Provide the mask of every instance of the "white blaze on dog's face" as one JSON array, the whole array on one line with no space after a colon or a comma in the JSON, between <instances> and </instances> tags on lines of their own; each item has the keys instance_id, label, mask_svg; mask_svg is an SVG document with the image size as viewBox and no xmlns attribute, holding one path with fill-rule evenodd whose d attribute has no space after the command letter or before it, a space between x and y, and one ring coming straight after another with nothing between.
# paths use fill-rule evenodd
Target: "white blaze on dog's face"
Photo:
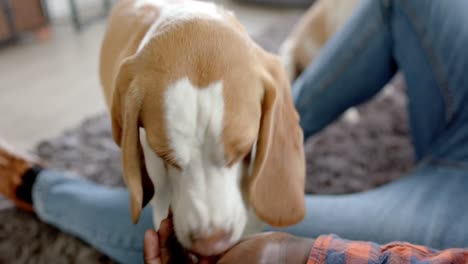
<instances>
[{"instance_id":1,"label":"white blaze on dog's face","mask_svg":"<svg viewBox=\"0 0 468 264\"><path fill-rule=\"evenodd\" d=\"M176 233L179 240L184 246L200 254L209 255L219 254L242 236L247 220L247 206L244 201L242 186L242 177L244 173L243 162L243 157L248 154L248 149L237 157L237 161L229 164L228 155L224 148L223 135L225 111L223 84L221 80L204 87L195 87L187 77L170 84L165 93L165 102L164 109L166 132L172 154L170 160L166 160L166 188L170 188L169 197L169 202L174 215L174 224ZM161 207L158 191L162 186L156 186L161 183L161 170L152 171L148 168L159 161L154 161L154 155L148 154L144 145L146 165L148 172L156 187L154 207ZM257 135L253 133L246 143L248 147L252 145ZM156 221L164 217L160 215ZM165 213L163 208L160 213Z\"/></svg>"},{"instance_id":2,"label":"white blaze on dog's face","mask_svg":"<svg viewBox=\"0 0 468 264\"><path fill-rule=\"evenodd\" d=\"M131 195L131 208L134 221L138 219L142 208L152 195L147 173L154 184L154 198L152 202L156 218L165 216L169 205L172 209L176 235L183 246L202 255L212 255L220 253L239 240L245 229L249 209L253 210L264 221L275 226L291 225L301 220L304 214L303 194L305 169L302 142L302 134L289 92L289 84L277 58L261 50L249 37L232 15L210 4L196 2L179 9L163 8L160 17L151 27L141 43L136 54L120 65L112 103L113 135L122 150L124 177ZM255 160L250 164L250 155L253 144L257 144ZM198 12L197 8L204 5L208 8ZM251 165L252 171L251 175L246 171Z\"/></svg>"}]
</instances>

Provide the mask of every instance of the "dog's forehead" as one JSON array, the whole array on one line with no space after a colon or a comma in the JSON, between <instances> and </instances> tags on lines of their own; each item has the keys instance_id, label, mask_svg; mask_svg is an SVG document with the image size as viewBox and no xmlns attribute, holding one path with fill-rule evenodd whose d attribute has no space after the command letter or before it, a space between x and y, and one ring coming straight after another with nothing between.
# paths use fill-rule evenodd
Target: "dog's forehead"
<instances>
[{"instance_id":1,"label":"dog's forehead","mask_svg":"<svg viewBox=\"0 0 468 264\"><path fill-rule=\"evenodd\" d=\"M171 11L179 20L165 18L167 22L156 22L141 44L137 57L136 69L139 85L145 88L145 96L142 111L142 120L147 131L148 141L154 150L168 159L180 163L187 161L188 151L186 146L195 146L186 142L200 136L200 132L195 132L194 127L211 132L202 136L216 143L210 144L211 151L225 159L241 155L256 137L260 115L259 82L255 69L255 57L253 43L231 15L227 15L226 19L216 16L224 11L209 9L204 11L195 13L182 19L185 10ZM185 6L187 14L197 9L193 7ZM211 126L208 130L200 122L210 122ZM202 6L207 3L194 3ZM180 135L179 141L174 139ZM212 9L216 6L209 4Z\"/></svg>"},{"instance_id":2,"label":"dog's forehead","mask_svg":"<svg viewBox=\"0 0 468 264\"><path fill-rule=\"evenodd\" d=\"M134 4L142 9L152 6L159 11L159 15L152 24L140 42L136 54L144 54L144 58L151 60L149 64L157 63L160 69L164 69L168 71L167 77L172 77L172 83L185 75L193 75L190 77L204 77L203 80L192 80L200 87L205 87L210 83L220 79L227 69L249 60L248 51L253 49L253 43L245 30L232 13L212 3L195 1L179 1L175 4L167 4L173 1L141 0Z\"/></svg>"},{"instance_id":3,"label":"dog's forehead","mask_svg":"<svg viewBox=\"0 0 468 264\"><path fill-rule=\"evenodd\" d=\"M181 21L176 24L168 25L162 31L149 36L148 34L144 37L149 40L142 42L141 47L137 54L141 67L140 71L164 72L164 79L170 82L174 82L180 79L184 76L189 76L194 84L198 87L204 87L218 80L223 79L230 75L236 74L250 69L255 59L254 51L254 47L250 41L243 34L238 32L226 22L208 20L195 18L187 21Z\"/></svg>"}]
</instances>

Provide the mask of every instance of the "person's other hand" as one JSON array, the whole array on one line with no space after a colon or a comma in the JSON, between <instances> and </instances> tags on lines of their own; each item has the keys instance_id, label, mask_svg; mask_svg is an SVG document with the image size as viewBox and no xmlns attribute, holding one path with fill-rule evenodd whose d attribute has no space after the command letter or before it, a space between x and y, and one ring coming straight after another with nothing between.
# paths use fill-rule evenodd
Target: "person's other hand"
<instances>
[{"instance_id":1,"label":"person's other hand","mask_svg":"<svg viewBox=\"0 0 468 264\"><path fill-rule=\"evenodd\" d=\"M145 239L144 255L146 264L186 263L193 264L191 263L210 264L216 263L223 264L233 264L242 263L246 264L269 263L304 264L307 262L311 248L314 240L295 237L285 233L264 233L249 237L242 240L226 252L221 256L208 258L204 257L197 257L184 250L175 238L171 221L167 219L161 223L159 231L150 230L146 232Z\"/></svg>"},{"instance_id":2,"label":"person's other hand","mask_svg":"<svg viewBox=\"0 0 468 264\"><path fill-rule=\"evenodd\" d=\"M173 230L172 220L166 219L161 222L158 232L154 230L149 230L145 233L144 244L144 258L145 264L155 264L178 263L184 264L185 263L191 264L193 263L197 263L191 256L189 252L185 251L182 246L178 243Z\"/></svg>"}]
</instances>

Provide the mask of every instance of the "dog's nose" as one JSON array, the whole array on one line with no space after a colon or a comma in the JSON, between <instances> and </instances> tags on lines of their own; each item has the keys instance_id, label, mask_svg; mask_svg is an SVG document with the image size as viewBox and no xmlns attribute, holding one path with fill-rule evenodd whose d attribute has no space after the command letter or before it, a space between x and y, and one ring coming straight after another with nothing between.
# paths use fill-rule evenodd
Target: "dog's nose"
<instances>
[{"instance_id":1,"label":"dog's nose","mask_svg":"<svg viewBox=\"0 0 468 264\"><path fill-rule=\"evenodd\" d=\"M228 249L231 245L230 238L231 240L231 233L224 230L220 230L213 232L208 235L197 235L192 237L192 245L190 250L199 255L204 256L213 256L218 255L222 253Z\"/></svg>"}]
</instances>

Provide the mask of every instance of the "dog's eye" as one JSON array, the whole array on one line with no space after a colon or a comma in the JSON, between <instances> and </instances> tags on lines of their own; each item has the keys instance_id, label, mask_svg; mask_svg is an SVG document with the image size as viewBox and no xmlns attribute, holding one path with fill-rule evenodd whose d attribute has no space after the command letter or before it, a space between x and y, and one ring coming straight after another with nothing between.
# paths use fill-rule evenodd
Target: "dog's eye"
<instances>
[{"instance_id":1,"label":"dog's eye","mask_svg":"<svg viewBox=\"0 0 468 264\"><path fill-rule=\"evenodd\" d=\"M178 170L181 170L181 168L177 163L169 161L165 161L165 165L166 164L172 167L173 167Z\"/></svg>"},{"instance_id":2,"label":"dog's eye","mask_svg":"<svg viewBox=\"0 0 468 264\"><path fill-rule=\"evenodd\" d=\"M243 158L249 154L252 150L254 143L250 143L241 149L240 150L240 154L242 157Z\"/></svg>"},{"instance_id":3,"label":"dog's eye","mask_svg":"<svg viewBox=\"0 0 468 264\"><path fill-rule=\"evenodd\" d=\"M241 160L239 158L235 157L233 158L232 158L226 161L226 167L230 168L231 167L236 163L237 163L238 160Z\"/></svg>"},{"instance_id":4,"label":"dog's eye","mask_svg":"<svg viewBox=\"0 0 468 264\"><path fill-rule=\"evenodd\" d=\"M236 147L233 154L231 157L227 158L226 165L227 163L227 167L231 167L232 166L236 163L243 159L251 152L253 145L253 143L243 146Z\"/></svg>"},{"instance_id":5,"label":"dog's eye","mask_svg":"<svg viewBox=\"0 0 468 264\"><path fill-rule=\"evenodd\" d=\"M170 152L164 151L157 151L156 154L163 160L165 165L173 167L179 170L181 170L181 166L178 164L174 157Z\"/></svg>"}]
</instances>

